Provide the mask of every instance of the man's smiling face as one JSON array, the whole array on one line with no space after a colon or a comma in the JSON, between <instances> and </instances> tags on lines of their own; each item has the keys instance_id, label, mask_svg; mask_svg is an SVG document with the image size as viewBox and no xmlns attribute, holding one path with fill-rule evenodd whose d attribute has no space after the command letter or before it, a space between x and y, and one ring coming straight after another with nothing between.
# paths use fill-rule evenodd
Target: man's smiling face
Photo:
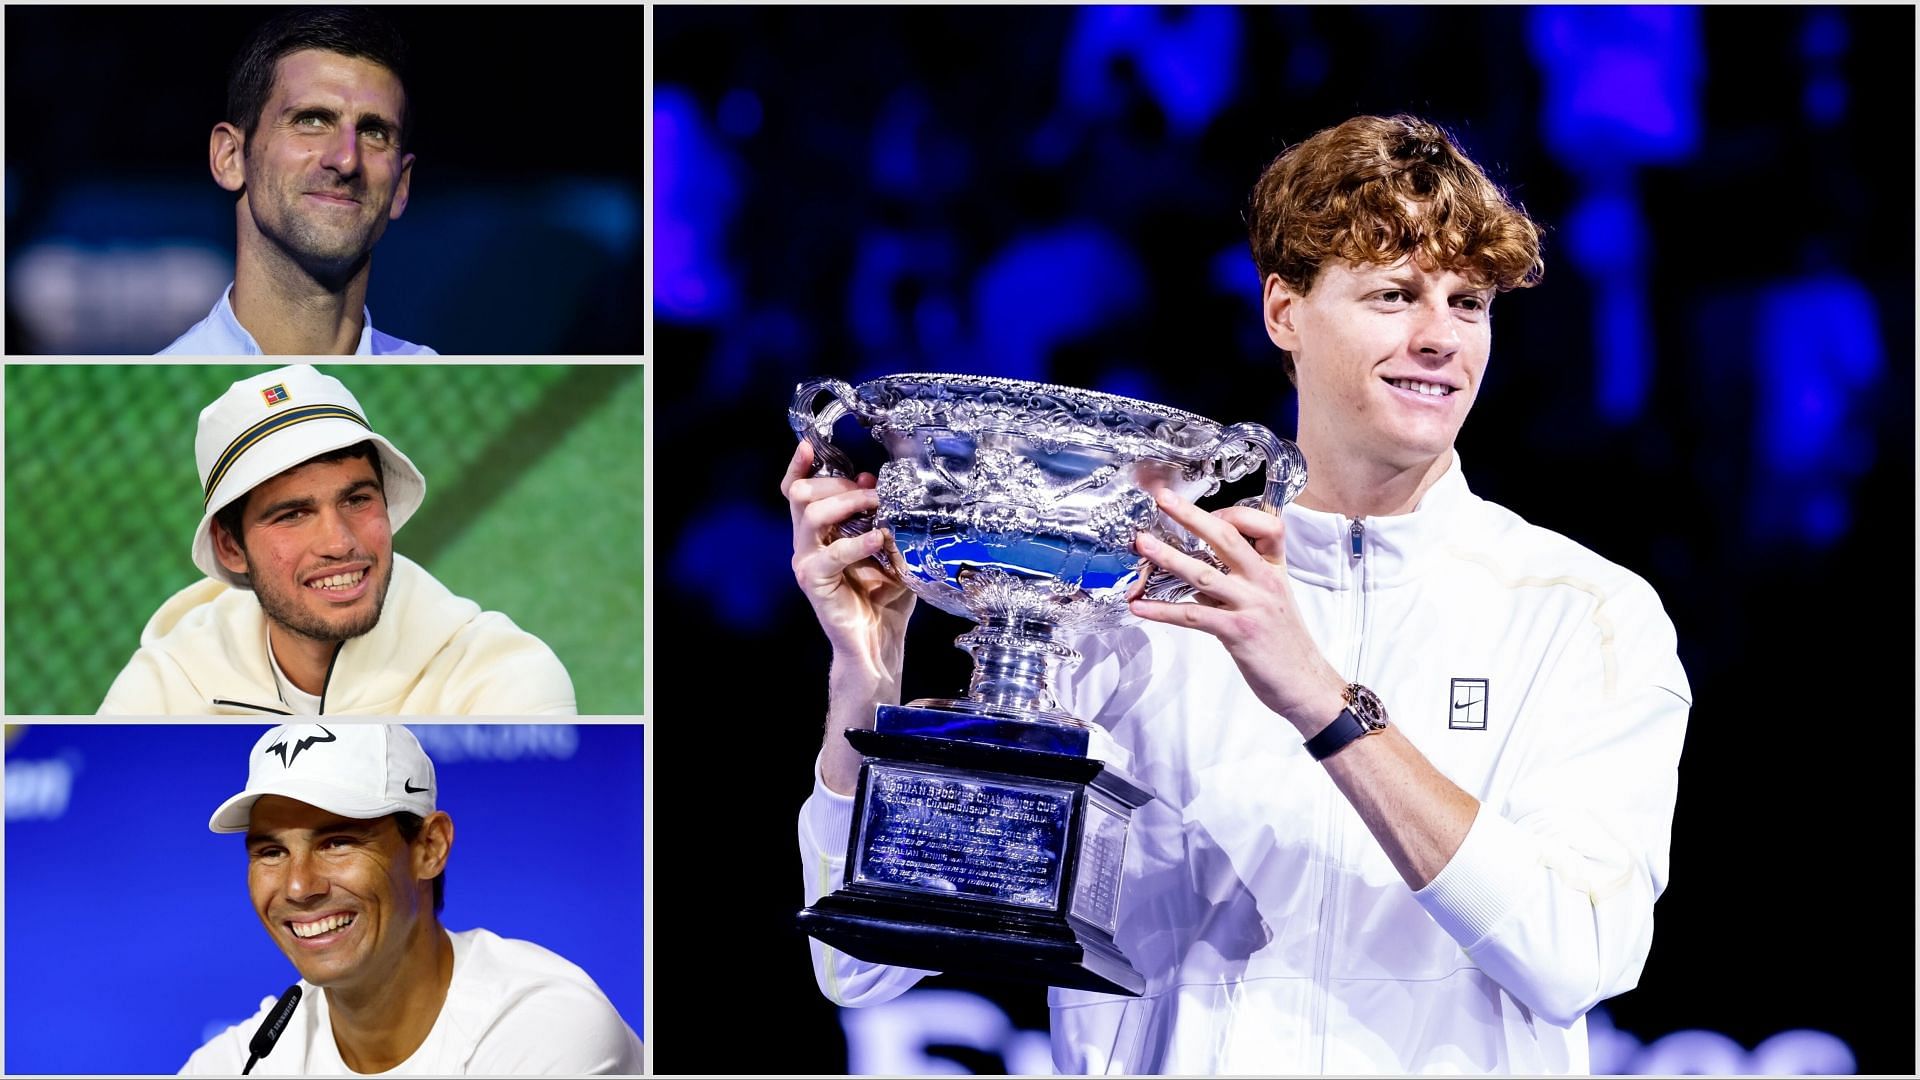
<instances>
[{"instance_id":1,"label":"man's smiling face","mask_svg":"<svg viewBox=\"0 0 1920 1080\"><path fill-rule=\"evenodd\" d=\"M1358 265L1334 259L1324 265L1306 296L1294 295L1274 278L1268 284L1269 324L1276 343L1293 353L1301 404L1301 439L1317 451L1403 469L1425 464L1450 451L1480 388L1491 348L1490 306L1495 290L1475 284L1456 271L1432 269L1405 259L1390 265Z\"/></svg>"},{"instance_id":2,"label":"man's smiling face","mask_svg":"<svg viewBox=\"0 0 1920 1080\"><path fill-rule=\"evenodd\" d=\"M277 63L273 89L245 146L245 201L255 230L280 248L311 275L324 280L348 275L364 263L390 220L399 219L407 204L413 155L401 153L404 90L398 76L378 63L319 49L305 49L283 55Z\"/></svg>"},{"instance_id":3,"label":"man's smiling face","mask_svg":"<svg viewBox=\"0 0 1920 1080\"><path fill-rule=\"evenodd\" d=\"M266 615L285 629L317 642L342 642L366 633L378 623L392 575L392 532L382 485L369 459L347 456L337 461L312 460L259 484L245 498L240 527L243 546L221 528L214 529L216 555L228 570L246 576Z\"/></svg>"},{"instance_id":4,"label":"man's smiling face","mask_svg":"<svg viewBox=\"0 0 1920 1080\"><path fill-rule=\"evenodd\" d=\"M407 845L391 816L367 820L349 819L289 798L263 795L252 807L247 837L249 893L255 910L272 939L311 985L334 988L377 987L392 981L401 970L409 942L432 923L431 889L417 876L423 849Z\"/></svg>"}]
</instances>

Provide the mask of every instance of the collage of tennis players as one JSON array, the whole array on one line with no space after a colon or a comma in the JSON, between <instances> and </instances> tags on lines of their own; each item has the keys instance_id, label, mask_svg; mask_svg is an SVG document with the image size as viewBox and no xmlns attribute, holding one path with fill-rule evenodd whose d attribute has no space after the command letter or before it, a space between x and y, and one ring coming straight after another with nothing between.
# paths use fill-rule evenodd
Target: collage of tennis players
<instances>
[{"instance_id":1,"label":"collage of tennis players","mask_svg":"<svg viewBox=\"0 0 1920 1080\"><path fill-rule=\"evenodd\" d=\"M1915 5L727 2L7 3L0 8L6 327L0 366L0 661L6 818L0 837L0 1077L1242 1075L1920 1076L1920 753L1916 110Z\"/></svg>"}]
</instances>

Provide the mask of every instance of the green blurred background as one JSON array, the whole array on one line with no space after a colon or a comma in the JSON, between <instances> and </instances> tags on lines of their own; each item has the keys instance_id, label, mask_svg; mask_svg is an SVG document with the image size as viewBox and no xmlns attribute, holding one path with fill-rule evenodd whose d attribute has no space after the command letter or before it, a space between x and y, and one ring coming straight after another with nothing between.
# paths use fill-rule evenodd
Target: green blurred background
<instances>
[{"instance_id":1,"label":"green blurred background","mask_svg":"<svg viewBox=\"0 0 1920 1080\"><path fill-rule=\"evenodd\" d=\"M355 393L370 423L421 468L429 486L421 510L394 536L395 550L417 561L455 593L508 616L552 647L572 676L581 713L639 715L642 707L642 371L635 365L340 364L320 365ZM137 646L140 630L163 600L200 577L188 554L203 498L192 450L199 411L237 379L272 366L154 365L8 365L5 369L5 705L8 714L92 713Z\"/></svg>"}]
</instances>

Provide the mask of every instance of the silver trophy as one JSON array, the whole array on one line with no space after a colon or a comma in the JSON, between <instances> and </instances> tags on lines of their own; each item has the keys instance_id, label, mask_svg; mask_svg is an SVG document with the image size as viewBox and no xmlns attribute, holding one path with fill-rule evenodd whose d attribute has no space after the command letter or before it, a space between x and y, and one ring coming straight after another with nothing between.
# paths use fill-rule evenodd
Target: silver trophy
<instances>
[{"instance_id":1,"label":"silver trophy","mask_svg":"<svg viewBox=\"0 0 1920 1080\"><path fill-rule=\"evenodd\" d=\"M919 599L979 624L955 642L975 660L967 695L879 707L874 730L847 733L863 756L844 886L799 916L804 931L863 960L1004 976L1137 995L1145 984L1113 942L1130 811L1153 798L1144 786L1088 755L1089 726L1061 711L1050 685L1081 656L1062 639L1133 623L1127 598L1138 584L1149 599L1176 600L1193 590L1132 550L1139 530L1218 567L1207 546L1159 511L1154 495L1167 488L1194 502L1264 466L1266 483L1258 507L1275 514L1306 486L1306 464L1297 447L1259 424L1222 425L1190 413L1110 394L1002 378L920 373L860 383L821 378L798 385L788 416L795 434L813 444L816 475L852 476L854 466L831 440L834 423L852 413L886 449L889 459L878 472L879 513L842 526L851 535L880 524L892 531L899 558L882 560Z\"/></svg>"}]
</instances>

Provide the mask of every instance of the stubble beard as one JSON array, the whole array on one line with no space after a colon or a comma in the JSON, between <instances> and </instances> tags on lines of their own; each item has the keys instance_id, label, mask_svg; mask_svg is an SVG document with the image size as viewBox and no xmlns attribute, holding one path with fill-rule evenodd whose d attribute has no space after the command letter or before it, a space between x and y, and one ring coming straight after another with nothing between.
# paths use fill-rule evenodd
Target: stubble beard
<instances>
[{"instance_id":1,"label":"stubble beard","mask_svg":"<svg viewBox=\"0 0 1920 1080\"><path fill-rule=\"evenodd\" d=\"M305 609L297 600L281 591L278 585L263 586L260 581L250 581L264 613L268 618L293 634L321 643L338 644L370 632L378 623L391 580L392 561L383 559L373 595L373 603L369 611L345 623L324 620ZM296 589L306 589L297 584Z\"/></svg>"},{"instance_id":2,"label":"stubble beard","mask_svg":"<svg viewBox=\"0 0 1920 1080\"><path fill-rule=\"evenodd\" d=\"M349 278L365 264L382 230L378 227L386 210L370 206L371 193L362 182L335 188L290 181L274 193L276 222L262 220L256 207L255 228L309 275L332 286ZM349 222L330 223L317 219L315 215L335 212L305 204L306 191L316 189L358 199L358 210L365 216L370 209L376 212Z\"/></svg>"}]
</instances>

